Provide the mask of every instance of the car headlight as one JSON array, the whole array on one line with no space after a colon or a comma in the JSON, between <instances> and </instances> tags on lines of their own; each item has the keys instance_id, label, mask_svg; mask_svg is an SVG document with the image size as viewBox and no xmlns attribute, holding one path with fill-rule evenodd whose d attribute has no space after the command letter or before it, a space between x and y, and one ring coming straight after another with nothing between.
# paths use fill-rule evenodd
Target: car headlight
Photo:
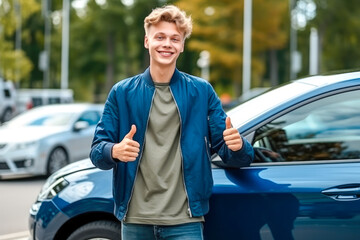
<instances>
[{"instance_id":1,"label":"car headlight","mask_svg":"<svg viewBox=\"0 0 360 240\"><path fill-rule=\"evenodd\" d=\"M38 197L38 201L42 201L51 199L54 197L69 185L69 182L67 181L63 178L60 178L53 182L51 181L47 181L44 185Z\"/></svg>"},{"instance_id":2,"label":"car headlight","mask_svg":"<svg viewBox=\"0 0 360 240\"><path fill-rule=\"evenodd\" d=\"M39 142L35 141L30 141L32 142L25 142L17 143L14 148L16 149L14 150L21 150L30 148L36 146L36 144Z\"/></svg>"}]
</instances>

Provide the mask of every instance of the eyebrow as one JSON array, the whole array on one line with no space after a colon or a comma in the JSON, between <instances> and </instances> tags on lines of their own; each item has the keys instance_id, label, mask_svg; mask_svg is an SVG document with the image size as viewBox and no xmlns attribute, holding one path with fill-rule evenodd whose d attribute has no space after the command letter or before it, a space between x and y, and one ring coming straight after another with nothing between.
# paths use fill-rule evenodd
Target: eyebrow
<instances>
[{"instance_id":1,"label":"eyebrow","mask_svg":"<svg viewBox=\"0 0 360 240\"><path fill-rule=\"evenodd\" d=\"M171 34L169 35L163 32L158 32L153 35L160 35L158 34L169 36L176 36L181 37L181 34L175 33L177 34Z\"/></svg>"}]
</instances>

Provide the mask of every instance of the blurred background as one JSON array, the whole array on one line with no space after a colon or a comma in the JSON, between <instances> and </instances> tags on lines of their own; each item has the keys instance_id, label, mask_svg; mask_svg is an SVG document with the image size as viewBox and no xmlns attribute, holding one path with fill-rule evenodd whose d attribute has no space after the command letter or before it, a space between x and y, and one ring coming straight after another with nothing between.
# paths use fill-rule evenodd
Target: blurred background
<instances>
[{"instance_id":1,"label":"blurred background","mask_svg":"<svg viewBox=\"0 0 360 240\"><path fill-rule=\"evenodd\" d=\"M104 103L110 89L116 82L144 71L149 65L148 51L143 47L144 37L143 19L155 8L167 4L175 4L192 16L194 25L192 36L186 41L185 50L178 60L178 68L185 72L205 78L211 83L222 100L224 108L228 109L253 96L270 88L304 76L356 70L360 68L360 1L354 0L168 0L0 0L0 124L27 110L41 105L77 102ZM1 199L0 219L7 219L7 224L0 225L0 239L20 239L13 236L1 237L2 234L18 232L27 238L28 211L45 179L35 178L28 181L0 181L0 192L6 193ZM25 139L24 132L15 144L23 154L29 157L28 151L24 146L33 147L37 140ZM9 136L19 136L12 133L6 136L2 132L0 136L4 139L0 146L4 149L9 141ZM26 167L33 162L22 161L19 167ZM89 142L94 131L89 128L90 135ZM2 159L11 153L2 153ZM8 169L3 162L0 168ZM56 136L57 140L67 141Z\"/></svg>"},{"instance_id":2,"label":"blurred background","mask_svg":"<svg viewBox=\"0 0 360 240\"><path fill-rule=\"evenodd\" d=\"M71 99L66 101L103 103L112 85L125 78L142 72L149 64L148 54L143 45L144 33L143 20L155 7L173 3L192 15L194 25L192 37L186 42L185 52L178 59L178 68L188 73L206 78L214 87L225 105L238 100L245 94L257 93L263 90L304 76L354 69L360 67L360 3L355 0L177 0L0 0L0 78L4 81L12 82L15 89L19 92L17 101L26 104L35 104L26 102L26 94L20 94L21 91L29 93L29 89L58 89ZM62 102L58 98L53 102ZM58 93L52 92L52 97Z\"/></svg>"}]
</instances>

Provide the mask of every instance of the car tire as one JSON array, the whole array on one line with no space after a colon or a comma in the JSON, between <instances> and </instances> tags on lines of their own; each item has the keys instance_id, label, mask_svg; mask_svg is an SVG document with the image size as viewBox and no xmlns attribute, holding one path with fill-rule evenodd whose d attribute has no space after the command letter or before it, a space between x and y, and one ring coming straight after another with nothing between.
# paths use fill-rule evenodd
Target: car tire
<instances>
[{"instance_id":1,"label":"car tire","mask_svg":"<svg viewBox=\"0 0 360 240\"><path fill-rule=\"evenodd\" d=\"M47 170L47 175L49 176L58 170L65 166L69 163L68 156L68 155L64 148L58 147L54 149L53 149L50 154L48 159Z\"/></svg>"},{"instance_id":2,"label":"car tire","mask_svg":"<svg viewBox=\"0 0 360 240\"><path fill-rule=\"evenodd\" d=\"M100 221L96 221L88 223L82 226L72 233L67 240L89 240L93 239L112 240L120 240L121 238L121 223L107 220L98 220Z\"/></svg>"},{"instance_id":3,"label":"car tire","mask_svg":"<svg viewBox=\"0 0 360 240\"><path fill-rule=\"evenodd\" d=\"M7 108L4 112L2 116L1 121L3 123L9 121L12 117L12 112L10 108Z\"/></svg>"}]
</instances>

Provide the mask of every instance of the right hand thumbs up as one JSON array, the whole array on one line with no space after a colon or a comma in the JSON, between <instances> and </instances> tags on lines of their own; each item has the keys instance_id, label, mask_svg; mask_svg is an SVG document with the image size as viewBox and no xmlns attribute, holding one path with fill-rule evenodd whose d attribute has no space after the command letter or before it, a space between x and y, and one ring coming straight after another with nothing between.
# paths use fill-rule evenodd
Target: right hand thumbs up
<instances>
[{"instance_id":1,"label":"right hand thumbs up","mask_svg":"<svg viewBox=\"0 0 360 240\"><path fill-rule=\"evenodd\" d=\"M114 145L112 149L112 157L119 160L123 162L135 161L139 154L140 150L140 144L136 141L132 140L137 130L136 125L132 125L130 131L126 134L121 142Z\"/></svg>"},{"instance_id":2,"label":"right hand thumbs up","mask_svg":"<svg viewBox=\"0 0 360 240\"><path fill-rule=\"evenodd\" d=\"M226 128L227 129L233 128L232 127L231 121L230 117L226 117L226 122L225 120Z\"/></svg>"}]
</instances>

